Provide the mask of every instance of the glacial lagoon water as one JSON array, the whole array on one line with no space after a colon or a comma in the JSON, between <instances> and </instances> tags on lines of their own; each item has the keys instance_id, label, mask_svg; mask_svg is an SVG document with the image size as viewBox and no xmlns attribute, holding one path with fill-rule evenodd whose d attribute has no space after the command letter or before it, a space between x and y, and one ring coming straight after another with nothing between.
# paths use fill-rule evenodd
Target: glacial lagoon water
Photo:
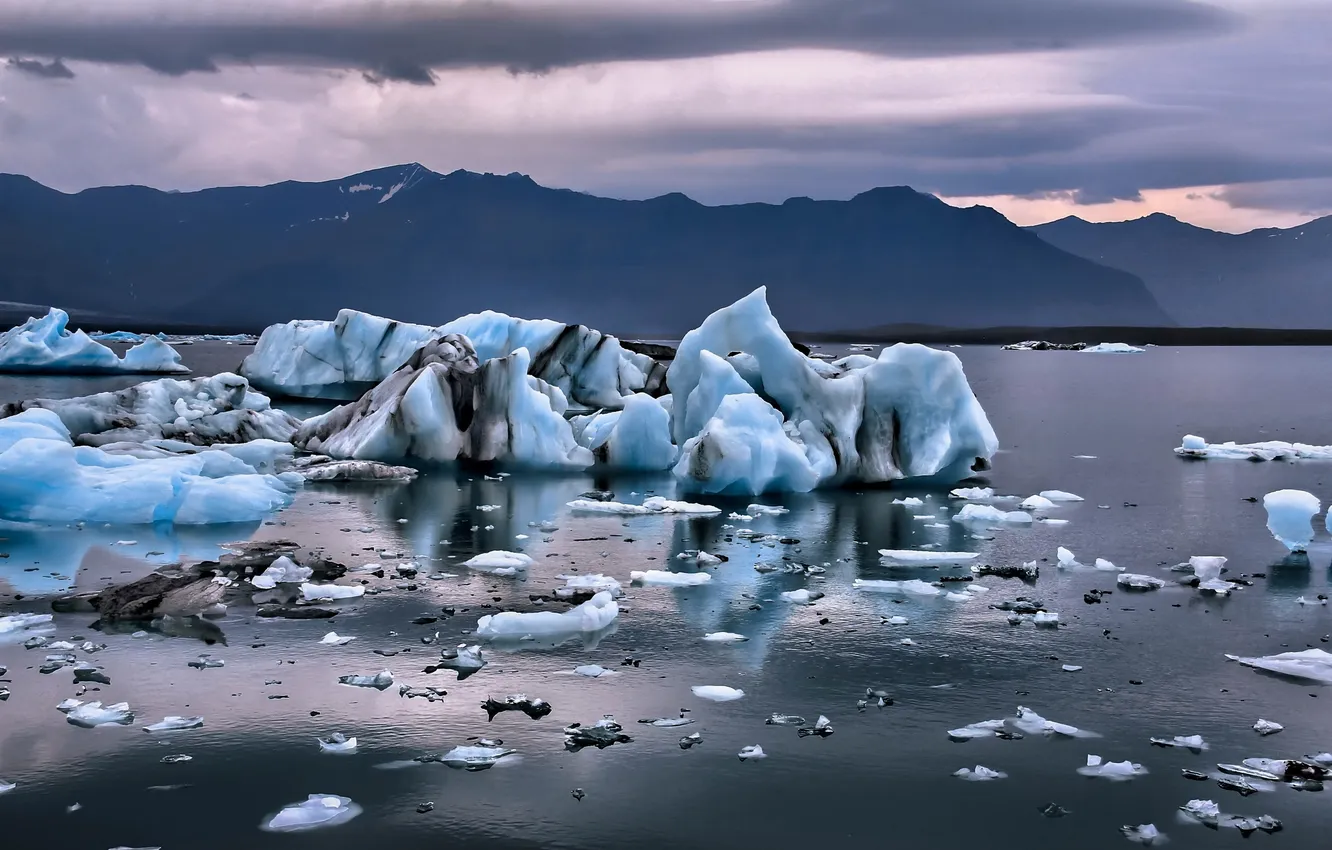
<instances>
[{"instance_id":1,"label":"glacial lagoon water","mask_svg":"<svg viewBox=\"0 0 1332 850\"><path fill-rule=\"evenodd\" d=\"M879 489L710 502L726 509L718 518L571 515L564 503L595 487L632 501L649 492L672 495L669 478L516 475L494 481L475 471L429 470L406 486L308 487L293 506L261 527L186 530L92 529L37 534L8 531L0 549L0 613L47 610L44 594L97 589L177 557L210 557L222 541L287 538L350 566L383 562L387 574L331 621L261 620L235 607L222 622L227 644L90 631L88 615L57 615L53 638L85 637L109 646L89 659L112 677L83 698L130 702L135 725L88 730L69 725L54 705L76 693L68 670L38 674L45 651L0 638L8 700L0 703L0 779L18 786L0 797L0 833L15 846L213 848L255 847L678 848L899 846L948 848L1125 847L1120 826L1154 822L1178 848L1237 846L1240 833L1177 823L1175 809L1192 798L1214 799L1226 813L1276 816L1286 829L1248 841L1316 848L1332 826L1332 791L1305 794L1283 786L1247 797L1180 775L1253 756L1295 757L1332 750L1332 689L1258 673L1223 658L1328 646L1332 609L1296 602L1328 591L1332 543L1321 527L1306 562L1289 559L1264 528L1263 493L1298 487L1332 500L1332 464L1181 460L1170 451L1187 432L1218 441L1280 439L1332 444L1325 348L1157 348L1140 355L1016 352L969 346L956 349L1004 447L983 483L1009 495L1064 489L1086 497L1046 513L1068 523L997 529L981 535L950 519L960 505L942 493ZM571 573L605 572L627 583L617 626L593 644L485 650L489 666L464 680L422 670L495 609L543 610L529 597L550 592ZM854 591L853 579L933 579L965 570L885 567L876 551L932 545L996 565L1040 560L1036 585L984 577L989 592L968 603ZM1087 564L1098 558L1169 581L1168 567L1200 553L1228 556L1229 576L1264 574L1225 600L1177 586L1085 604L1088 589L1115 589L1113 572L1055 570L1055 548L1064 545ZM947 729L1012 714L1020 704L1101 737L948 740ZM278 835L258 829L271 814L316 792L351 797L364 813L330 829ZM695 548L726 557L702 588L627 587L630 570L696 568L674 556ZM479 773L411 760L482 737L498 738L518 753ZM136 379L2 378L0 401L122 387ZM566 752L562 727L614 714L633 742ZM490 549L522 549L536 560L523 580L469 572L460 562ZM438 702L337 684L338 676L386 670L400 682L448 690ZM1014 626L992 605L1025 594L1060 612L1060 629ZM554 712L538 720L510 711L488 722L481 701L519 692L549 700ZM1088 754L1141 763L1150 773L1120 784L1077 775ZM202 343L181 350L198 375L233 367L246 348ZM772 712L830 719L835 734L800 738L793 726L764 725ZM202 729L147 735L142 727L167 715L204 715ZM1148 738L1199 734L1211 745L1205 753L1152 747ZM339 731L360 740L355 755L321 754L315 738ZM742 688L741 700L708 703L690 693L695 684ZM741 522L726 517L755 500L791 511ZM950 774L979 764L1008 774L1005 780L965 783ZM635 722L684 710L694 724L661 729ZM804 587L826 594L811 606L786 603L779 593ZM821 575L756 571L755 565L821 564ZM886 689L894 704L857 709L866 688ZM751 542L735 533L744 527L793 542ZM227 663L218 669L186 667L203 651ZM588 679L569 671L596 663L616 674ZM318 645L327 630L357 639L343 647ZM1264 738L1250 728L1261 717L1286 727ZM746 635L745 643L703 642L717 630ZM393 564L419 564L416 579L394 579ZM768 758L742 763L736 753L757 743ZM1038 810L1052 801L1070 813L1052 820ZM697 731L703 742L683 750L678 739ZM923 506L892 504L913 494Z\"/></svg>"}]
</instances>

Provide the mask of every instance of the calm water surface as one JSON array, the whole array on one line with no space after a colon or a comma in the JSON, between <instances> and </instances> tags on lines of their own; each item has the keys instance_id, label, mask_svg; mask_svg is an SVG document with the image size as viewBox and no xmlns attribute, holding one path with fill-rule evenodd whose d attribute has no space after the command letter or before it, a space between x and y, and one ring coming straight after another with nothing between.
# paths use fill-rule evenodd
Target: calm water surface
<instances>
[{"instance_id":1,"label":"calm water surface","mask_svg":"<svg viewBox=\"0 0 1332 850\"><path fill-rule=\"evenodd\" d=\"M290 539L346 564L417 562L421 579L369 579L379 594L351 602L333 622L266 621L236 607L222 623L228 645L91 632L88 616L57 616L56 638L88 637L110 646L91 658L113 678L91 697L132 704L135 726L89 730L69 726L53 706L75 692L69 672L37 673L45 652L0 642L11 698L0 704L0 777L19 786L0 798L0 831L18 847L309 848L319 847L690 848L771 847L1108 848L1128 846L1118 827L1154 821L1178 848L1238 846L1241 834L1176 823L1175 808L1193 798L1215 799L1226 812L1279 817L1286 831L1248 841L1319 848L1332 828L1332 796L1282 788L1246 798L1179 774L1253 756L1288 757L1332 750L1332 689L1254 673L1224 660L1223 653L1255 655L1326 645L1332 611L1295 602L1328 590L1332 543L1321 529L1307 563L1286 563L1253 497L1289 486L1332 498L1332 466L1315 463L1184 462L1170 452L1185 432L1217 440L1285 439L1332 444L1326 349L1164 348L1129 356L1007 352L969 347L957 350L1004 446L986 483L1016 496L1058 487L1087 498L1049 513L1069 523L992 531L984 541L948 518L958 506L938 493L920 492L923 508L891 504L904 490L845 491L712 503L737 511L753 500L790 507L789 515L743 520L571 516L564 503L595 486L627 499L673 491L669 479L515 475L500 482L450 470L430 470L409 486L310 488L271 523L255 528L9 533L0 571L0 610L46 610L40 594L94 589L174 558L215 556L219 542L253 537ZM698 547L727 557L706 588L627 588L616 629L595 643L486 653L490 666L460 683L449 671L421 672L438 654L422 637L458 644L480 615L496 609L541 610L528 598L562 584L556 574L603 571L627 583L631 569L694 569L673 556ZM885 568L875 550L924 546L980 552L983 562L1043 561L1037 585L983 578L990 592L976 602L899 598L851 590L853 578L934 578L962 571ZM1054 570L1054 549L1063 544L1088 563L1100 556L1130 570L1170 578L1167 567L1198 553L1227 555L1231 574L1267 574L1226 600L1175 587L1084 604L1086 590L1114 588L1113 573ZM946 729L1013 714L1018 704L1099 734L1100 738L948 741ZM351 796L365 813L343 826L296 835L260 832L265 817L313 792ZM478 737L500 738L520 755L472 774L409 760ZM0 401L128 386L134 379L68 379L0 378ZM561 728L611 713L634 742L566 753ZM398 682L448 689L437 703L337 685L337 676L390 669ZM537 559L525 581L471 573L459 563L479 551L519 548ZM1065 623L1058 631L1011 625L991 604L1022 595L1041 598ZM1089 753L1143 763L1151 774L1119 785L1075 774ZM549 700L556 710L539 721L511 711L488 723L480 701L520 691ZM198 374L234 367L247 348L204 343L181 350ZM762 722L772 712L829 717L836 733L821 739ZM204 728L167 736L141 730L168 714L204 714ZM1197 734L1212 745L1204 754L1150 747L1148 737ZM359 737L358 754L321 756L314 738L336 731ZM715 704L692 697L691 685L741 687L744 699ZM1008 773L1003 781L967 784L949 774L979 764ZM680 730L639 726L636 719L676 715L684 707L697 722ZM757 572L755 564L825 564L820 576ZM856 710L866 686L890 690L894 706ZM805 587L827 594L812 607L784 603L779 592ZM745 527L800 541L751 543L732 534ZM185 665L202 651L226 660L225 668L197 671ZM749 642L718 645L700 640L709 631L739 631ZM1285 724L1285 732L1263 739L1249 728L1260 717ZM591 680L568 671L595 662L619 674ZM317 645L328 629L358 638L345 648ZM769 758L742 764L736 752L759 743ZM1050 801L1072 813L1048 820L1037 809ZM677 740L694 731L704 743L683 751ZM161 764L173 752L193 755L187 764ZM908 626L882 625L893 614L909 617Z\"/></svg>"}]
</instances>

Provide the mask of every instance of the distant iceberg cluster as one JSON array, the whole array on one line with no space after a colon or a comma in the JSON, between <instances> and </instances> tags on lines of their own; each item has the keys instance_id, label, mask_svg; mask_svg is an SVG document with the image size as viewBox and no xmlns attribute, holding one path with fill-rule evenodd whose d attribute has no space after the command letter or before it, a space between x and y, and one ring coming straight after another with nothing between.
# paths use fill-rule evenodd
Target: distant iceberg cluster
<instances>
[{"instance_id":1,"label":"distant iceberg cluster","mask_svg":"<svg viewBox=\"0 0 1332 850\"><path fill-rule=\"evenodd\" d=\"M406 324L345 309L334 322L297 321L269 327L238 375L227 373L192 380L158 379L123 390L75 398L33 400L0 406L0 520L40 523L203 524L256 521L288 504L303 480L410 479L415 472L406 465L468 461L533 469L580 470L595 466L671 473L685 492L749 494L911 478L952 483L986 467L997 450L997 439L954 354L905 343L827 363L797 351L773 317L762 288L712 315L684 337L669 367L597 330L545 320L523 320L492 312L468 315L438 328ZM38 347L71 370L78 351L109 351L81 333L64 333L65 314L56 312L3 334L5 356L36 364ZM276 408L261 390L288 396L346 399L347 403L303 422ZM120 364L142 349L170 351L164 369L179 359L156 337L146 337Z\"/></svg>"},{"instance_id":2,"label":"distant iceberg cluster","mask_svg":"<svg viewBox=\"0 0 1332 850\"><path fill-rule=\"evenodd\" d=\"M62 310L51 308L45 317L34 317L22 324L0 334L0 372L83 374L145 373L184 374L189 372L174 349L157 337L145 337L126 352L123 357L80 330L71 332L68 328L69 316Z\"/></svg>"}]
</instances>

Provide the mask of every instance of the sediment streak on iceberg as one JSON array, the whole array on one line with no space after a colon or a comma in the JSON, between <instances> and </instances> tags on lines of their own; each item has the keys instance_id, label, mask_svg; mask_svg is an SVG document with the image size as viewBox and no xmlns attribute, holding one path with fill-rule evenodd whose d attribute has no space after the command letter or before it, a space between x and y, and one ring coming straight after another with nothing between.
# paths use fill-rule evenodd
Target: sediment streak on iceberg
<instances>
[{"instance_id":1,"label":"sediment streak on iceberg","mask_svg":"<svg viewBox=\"0 0 1332 850\"><path fill-rule=\"evenodd\" d=\"M65 399L40 399L6 404L0 408L0 417L12 416L23 411L40 408L55 412L78 444L95 446L162 440L178 441L194 446L222 443L243 444L258 440L290 441L300 422L287 413L272 408L268 397L251 390L247 380L228 372L209 377L182 380L167 378L144 382L123 390Z\"/></svg>"},{"instance_id":2,"label":"sediment streak on iceberg","mask_svg":"<svg viewBox=\"0 0 1332 850\"><path fill-rule=\"evenodd\" d=\"M528 349L530 374L561 390L574 403L593 408L620 408L622 397L640 391L656 396L664 381L664 368L648 356L624 350L616 338L585 327L548 320L525 320L490 311L465 316L439 327L403 323L344 308L334 322L303 320L267 327L252 354L243 363L240 371L260 389L285 396L355 400L409 361L420 347L455 333L469 338L480 362L504 357L521 348Z\"/></svg>"},{"instance_id":3,"label":"sediment streak on iceberg","mask_svg":"<svg viewBox=\"0 0 1332 850\"><path fill-rule=\"evenodd\" d=\"M807 490L819 485L852 481L884 482L913 476L957 480L988 466L998 441L954 354L914 344L899 344L883 350L877 359L854 357L827 365L804 356L793 347L768 308L764 287L732 305L716 312L683 338L666 378L673 400L673 435L683 454L675 470L688 488L708 492L771 489ZM746 458L724 454L743 439ZM761 416L762 404L777 416L775 429ZM734 439L704 436L734 431ZM716 404L703 425L703 409Z\"/></svg>"},{"instance_id":4,"label":"sediment streak on iceberg","mask_svg":"<svg viewBox=\"0 0 1332 850\"><path fill-rule=\"evenodd\" d=\"M577 444L563 414L568 405L561 390L529 375L530 356L526 349L479 364L468 338L451 333L417 350L404 365L360 399L305 422L293 440L298 447L337 458L390 461L406 458L439 462L459 460L500 461L543 467L585 468L593 463L592 453Z\"/></svg>"},{"instance_id":5,"label":"sediment streak on iceberg","mask_svg":"<svg viewBox=\"0 0 1332 850\"><path fill-rule=\"evenodd\" d=\"M0 372L30 372L76 374L153 373L184 374L190 370L182 364L176 351L156 337L148 337L127 351L123 358L82 331L68 331L69 316L62 310L51 308L45 317L28 319L25 323L0 334Z\"/></svg>"},{"instance_id":6,"label":"sediment streak on iceberg","mask_svg":"<svg viewBox=\"0 0 1332 850\"><path fill-rule=\"evenodd\" d=\"M260 474L241 458L226 451L208 451L147 459L87 446L75 446L65 425L53 410L33 409L0 420L0 520L16 522L59 523L89 522L123 525L158 523L203 524L257 521L291 503L300 476Z\"/></svg>"}]
</instances>

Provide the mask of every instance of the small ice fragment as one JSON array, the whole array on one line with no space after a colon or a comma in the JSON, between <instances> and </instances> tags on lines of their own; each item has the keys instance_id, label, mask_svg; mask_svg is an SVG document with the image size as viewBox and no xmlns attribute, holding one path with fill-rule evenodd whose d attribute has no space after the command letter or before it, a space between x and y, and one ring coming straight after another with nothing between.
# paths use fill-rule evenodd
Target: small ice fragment
<instances>
[{"instance_id":1,"label":"small ice fragment","mask_svg":"<svg viewBox=\"0 0 1332 850\"><path fill-rule=\"evenodd\" d=\"M825 595L821 592L808 590L803 588L791 591L783 592L780 595L783 600L796 604L811 604Z\"/></svg>"},{"instance_id":2,"label":"small ice fragment","mask_svg":"<svg viewBox=\"0 0 1332 850\"><path fill-rule=\"evenodd\" d=\"M1057 548L1057 565L1061 568L1072 568L1080 565L1073 553L1068 549L1062 546Z\"/></svg>"},{"instance_id":3,"label":"small ice fragment","mask_svg":"<svg viewBox=\"0 0 1332 850\"><path fill-rule=\"evenodd\" d=\"M392 673L388 669L374 675L348 675L340 676L338 680L340 684L358 687L365 687L374 688L381 691L391 687L394 681Z\"/></svg>"},{"instance_id":4,"label":"small ice fragment","mask_svg":"<svg viewBox=\"0 0 1332 850\"><path fill-rule=\"evenodd\" d=\"M751 745L745 747L739 752L738 756L741 761L757 760L766 758L766 754L760 745Z\"/></svg>"},{"instance_id":5,"label":"small ice fragment","mask_svg":"<svg viewBox=\"0 0 1332 850\"><path fill-rule=\"evenodd\" d=\"M693 724L695 720L682 716L670 718L654 718L640 719L638 723L659 728L675 728Z\"/></svg>"},{"instance_id":6,"label":"small ice fragment","mask_svg":"<svg viewBox=\"0 0 1332 850\"><path fill-rule=\"evenodd\" d=\"M533 562L532 558L526 554L502 550L497 550L477 555L463 562L463 565L471 569L484 572L491 572L501 575L512 575L517 572L526 570Z\"/></svg>"},{"instance_id":7,"label":"small ice fragment","mask_svg":"<svg viewBox=\"0 0 1332 850\"><path fill-rule=\"evenodd\" d=\"M1033 623L1037 626L1049 626L1053 627L1059 625L1059 614L1055 612L1037 611L1033 617Z\"/></svg>"},{"instance_id":8,"label":"small ice fragment","mask_svg":"<svg viewBox=\"0 0 1332 850\"><path fill-rule=\"evenodd\" d=\"M338 825L357 817L362 811L361 807L346 797L322 794L311 794L305 802L288 805L261 825L262 830L274 832L297 832Z\"/></svg>"},{"instance_id":9,"label":"small ice fragment","mask_svg":"<svg viewBox=\"0 0 1332 850\"><path fill-rule=\"evenodd\" d=\"M590 678L598 678L610 675L617 675L617 671L608 670L598 665L584 665L574 668L573 672L578 675Z\"/></svg>"},{"instance_id":10,"label":"small ice fragment","mask_svg":"<svg viewBox=\"0 0 1332 850\"><path fill-rule=\"evenodd\" d=\"M820 715L813 727L802 727L797 729L798 737L816 736L821 737L827 737L833 734L834 730L830 721L826 716Z\"/></svg>"},{"instance_id":11,"label":"small ice fragment","mask_svg":"<svg viewBox=\"0 0 1332 850\"><path fill-rule=\"evenodd\" d=\"M461 681L483 668L487 663L484 658L479 644L467 645L460 645L441 650L441 658L435 666L441 668L454 670Z\"/></svg>"},{"instance_id":12,"label":"small ice fragment","mask_svg":"<svg viewBox=\"0 0 1332 850\"><path fill-rule=\"evenodd\" d=\"M1052 502L1067 502L1084 501L1083 497L1077 495L1066 491L1058 490L1046 490L1040 492L1039 496Z\"/></svg>"},{"instance_id":13,"label":"small ice fragment","mask_svg":"<svg viewBox=\"0 0 1332 850\"><path fill-rule=\"evenodd\" d=\"M1154 824L1142 824L1136 826L1128 825L1122 826L1121 831L1129 841L1147 846L1157 846L1167 842L1167 837L1156 828Z\"/></svg>"},{"instance_id":14,"label":"small ice fragment","mask_svg":"<svg viewBox=\"0 0 1332 850\"><path fill-rule=\"evenodd\" d=\"M225 666L225 661L221 659L214 659L202 655L195 659L187 662L187 666L201 670L215 668L220 668Z\"/></svg>"},{"instance_id":15,"label":"small ice fragment","mask_svg":"<svg viewBox=\"0 0 1332 850\"><path fill-rule=\"evenodd\" d=\"M1020 503L1018 507L1023 510L1028 511L1036 511L1053 509L1055 506L1053 501L1041 495L1034 495L1027 498Z\"/></svg>"},{"instance_id":16,"label":"small ice fragment","mask_svg":"<svg viewBox=\"0 0 1332 850\"><path fill-rule=\"evenodd\" d=\"M950 497L962 500L986 500L994 497L995 491L991 488L972 487L970 488L957 488L950 491Z\"/></svg>"},{"instance_id":17,"label":"small ice fragment","mask_svg":"<svg viewBox=\"0 0 1332 850\"><path fill-rule=\"evenodd\" d=\"M631 571L630 576L631 581L637 584L682 587L697 586L710 582L713 576L709 573L704 572L694 573L678 573L660 570L648 570L644 571Z\"/></svg>"},{"instance_id":18,"label":"small ice fragment","mask_svg":"<svg viewBox=\"0 0 1332 850\"><path fill-rule=\"evenodd\" d=\"M918 507L923 505L925 503L920 498L914 497L906 497L892 500L892 504L897 504L909 507Z\"/></svg>"},{"instance_id":19,"label":"small ice fragment","mask_svg":"<svg viewBox=\"0 0 1332 850\"><path fill-rule=\"evenodd\" d=\"M746 510L747 514L756 516L761 515L780 515L789 513L789 509L781 506L772 506L757 504L750 504Z\"/></svg>"},{"instance_id":20,"label":"small ice fragment","mask_svg":"<svg viewBox=\"0 0 1332 850\"><path fill-rule=\"evenodd\" d=\"M85 703L71 699L61 703L56 708L66 713L67 721L73 725L88 729L109 725L129 725L133 723L134 715L125 702L104 706L99 700Z\"/></svg>"},{"instance_id":21,"label":"small ice fragment","mask_svg":"<svg viewBox=\"0 0 1332 850\"><path fill-rule=\"evenodd\" d=\"M336 732L326 737L317 738L320 752L344 754L352 753L357 749L358 743L357 738L347 736L340 732Z\"/></svg>"},{"instance_id":22,"label":"small ice fragment","mask_svg":"<svg viewBox=\"0 0 1332 850\"><path fill-rule=\"evenodd\" d=\"M313 568L300 566L286 556L281 556L276 559L260 574L251 579L251 583L254 587L265 590L275 588L278 583L299 583L307 581L313 574Z\"/></svg>"},{"instance_id":23,"label":"small ice fragment","mask_svg":"<svg viewBox=\"0 0 1332 850\"><path fill-rule=\"evenodd\" d=\"M887 618L884 622L889 625L908 625L910 621L906 617L898 615Z\"/></svg>"},{"instance_id":24,"label":"small ice fragment","mask_svg":"<svg viewBox=\"0 0 1332 850\"><path fill-rule=\"evenodd\" d=\"M1101 571L1116 571L1121 570L1115 564L1107 559L1097 558L1094 563L1094 568Z\"/></svg>"},{"instance_id":25,"label":"small ice fragment","mask_svg":"<svg viewBox=\"0 0 1332 850\"><path fill-rule=\"evenodd\" d=\"M765 725L803 725L806 721L804 716L774 713L765 720Z\"/></svg>"},{"instance_id":26,"label":"small ice fragment","mask_svg":"<svg viewBox=\"0 0 1332 850\"><path fill-rule=\"evenodd\" d=\"M615 598L622 596L622 586L620 582L612 577L598 573L581 575L557 575L556 578L565 581L565 586L555 590L555 595L560 598L570 598L583 594L594 594L605 591Z\"/></svg>"},{"instance_id":27,"label":"small ice fragment","mask_svg":"<svg viewBox=\"0 0 1332 850\"><path fill-rule=\"evenodd\" d=\"M1141 574L1121 573L1116 580L1117 584L1124 588L1136 590L1154 590L1165 586L1165 581L1154 577Z\"/></svg>"},{"instance_id":28,"label":"small ice fragment","mask_svg":"<svg viewBox=\"0 0 1332 850\"><path fill-rule=\"evenodd\" d=\"M948 730L948 738L958 742L962 742L978 738L994 737L1005 725L1005 720L988 720L974 723L954 729Z\"/></svg>"},{"instance_id":29,"label":"small ice fragment","mask_svg":"<svg viewBox=\"0 0 1332 850\"><path fill-rule=\"evenodd\" d=\"M739 634L730 632L715 632L704 635L703 640L710 642L724 643L739 642L747 641L749 638Z\"/></svg>"},{"instance_id":30,"label":"small ice fragment","mask_svg":"<svg viewBox=\"0 0 1332 850\"><path fill-rule=\"evenodd\" d=\"M8 782L0 778L0 794L3 794L13 790L17 787L17 783Z\"/></svg>"},{"instance_id":31,"label":"small ice fragment","mask_svg":"<svg viewBox=\"0 0 1332 850\"><path fill-rule=\"evenodd\" d=\"M337 646L345 645L356 639L354 637L346 637L340 636L335 632L330 631L318 642L322 645Z\"/></svg>"},{"instance_id":32,"label":"small ice fragment","mask_svg":"<svg viewBox=\"0 0 1332 850\"><path fill-rule=\"evenodd\" d=\"M690 689L696 697L716 702L726 702L741 699L744 695L744 691L726 686L708 685L694 686Z\"/></svg>"},{"instance_id":33,"label":"small ice fragment","mask_svg":"<svg viewBox=\"0 0 1332 850\"><path fill-rule=\"evenodd\" d=\"M1007 774L977 764L974 768L964 768L954 772L953 776L969 781L987 781L1007 778Z\"/></svg>"},{"instance_id":34,"label":"small ice fragment","mask_svg":"<svg viewBox=\"0 0 1332 850\"><path fill-rule=\"evenodd\" d=\"M1125 781L1147 773L1147 769L1140 764L1133 763L1127 760L1119 762L1105 762L1099 755L1088 755L1085 767L1078 768L1077 772L1085 776L1108 779L1112 781Z\"/></svg>"},{"instance_id":35,"label":"small ice fragment","mask_svg":"<svg viewBox=\"0 0 1332 850\"><path fill-rule=\"evenodd\" d=\"M1065 672L1076 672L1081 671L1084 667L1076 665L1065 664L1060 668Z\"/></svg>"},{"instance_id":36,"label":"small ice fragment","mask_svg":"<svg viewBox=\"0 0 1332 850\"><path fill-rule=\"evenodd\" d=\"M1304 552L1313 538L1311 520L1321 509L1320 500L1312 494L1302 490L1287 489L1267 493L1262 501L1268 515L1267 527L1276 540L1292 552Z\"/></svg>"},{"instance_id":37,"label":"small ice fragment","mask_svg":"<svg viewBox=\"0 0 1332 850\"><path fill-rule=\"evenodd\" d=\"M202 727L205 719L201 716L182 717L168 715L160 722L143 727L145 732L152 733L189 730Z\"/></svg>"},{"instance_id":38,"label":"small ice fragment","mask_svg":"<svg viewBox=\"0 0 1332 850\"><path fill-rule=\"evenodd\" d=\"M499 747L477 746L458 746L449 751L437 760L449 767L473 772L487 769L493 766L501 759L515 752L515 750Z\"/></svg>"},{"instance_id":39,"label":"small ice fragment","mask_svg":"<svg viewBox=\"0 0 1332 850\"><path fill-rule=\"evenodd\" d=\"M1022 511L1015 511L1007 512L990 505L982 505L969 503L964 505L961 511L953 517L954 521L966 523L971 522L983 524L1030 524L1033 520L1029 513Z\"/></svg>"},{"instance_id":40,"label":"small ice fragment","mask_svg":"<svg viewBox=\"0 0 1332 850\"><path fill-rule=\"evenodd\" d=\"M1265 736L1277 733L1283 730L1284 726L1276 722L1260 719L1254 723L1252 728L1261 735Z\"/></svg>"},{"instance_id":41,"label":"small ice fragment","mask_svg":"<svg viewBox=\"0 0 1332 850\"><path fill-rule=\"evenodd\" d=\"M1221 595L1228 595L1235 585L1220 578L1221 573L1227 559L1219 556L1192 556L1189 561L1199 582L1197 586L1199 590L1208 591Z\"/></svg>"},{"instance_id":42,"label":"small ice fragment","mask_svg":"<svg viewBox=\"0 0 1332 850\"><path fill-rule=\"evenodd\" d=\"M365 587L361 585L353 585L349 586L332 584L322 584L303 583L300 589L305 602L322 602L363 597L365 592Z\"/></svg>"},{"instance_id":43,"label":"small ice fragment","mask_svg":"<svg viewBox=\"0 0 1332 850\"><path fill-rule=\"evenodd\" d=\"M1207 750L1209 746L1199 734L1190 736L1173 736L1172 738L1154 737L1149 740L1155 746L1185 748L1197 751Z\"/></svg>"}]
</instances>

